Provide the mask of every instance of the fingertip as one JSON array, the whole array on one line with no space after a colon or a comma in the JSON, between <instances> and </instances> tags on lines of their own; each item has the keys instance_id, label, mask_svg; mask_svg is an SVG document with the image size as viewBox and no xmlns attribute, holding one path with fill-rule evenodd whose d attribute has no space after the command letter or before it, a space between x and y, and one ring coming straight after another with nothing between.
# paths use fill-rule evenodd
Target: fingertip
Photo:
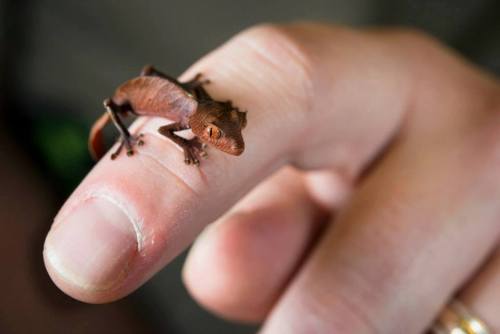
<instances>
[{"instance_id":1,"label":"fingertip","mask_svg":"<svg viewBox=\"0 0 500 334\"><path fill-rule=\"evenodd\" d=\"M239 227L242 217L232 217L230 221L218 222L206 228L203 233L199 236L190 252L183 269L183 280L192 297L204 307L217 315L229 320L248 323L257 323L263 320L271 303L266 291L255 291L263 283L254 275L262 264L263 258L261 253L266 246L255 243L255 230L252 234L248 225L244 228Z\"/></svg>"},{"instance_id":2,"label":"fingertip","mask_svg":"<svg viewBox=\"0 0 500 334\"><path fill-rule=\"evenodd\" d=\"M128 277L130 267L139 251L138 237L135 228L127 215L113 203L102 198L94 198L80 204L68 215L54 225L47 235L44 246L43 254L45 265L50 276L58 287L73 298L90 303L102 303L112 301L122 297L120 289Z\"/></svg>"},{"instance_id":3,"label":"fingertip","mask_svg":"<svg viewBox=\"0 0 500 334\"><path fill-rule=\"evenodd\" d=\"M52 254L44 248L43 253L43 259L48 275L56 287L69 297L81 302L92 304L103 304L113 302L122 298L122 296L107 292L103 292L89 291L82 287L74 284L54 266L54 262Z\"/></svg>"},{"instance_id":4,"label":"fingertip","mask_svg":"<svg viewBox=\"0 0 500 334\"><path fill-rule=\"evenodd\" d=\"M308 220L313 218L303 212L299 213L288 209L290 203L273 204L275 205L263 206L247 211L241 210L225 217L207 228L196 241L188 256L183 272L183 278L189 292L201 305L218 315L230 320L254 323L263 321L281 293L307 248L308 243L314 224Z\"/></svg>"}]
</instances>

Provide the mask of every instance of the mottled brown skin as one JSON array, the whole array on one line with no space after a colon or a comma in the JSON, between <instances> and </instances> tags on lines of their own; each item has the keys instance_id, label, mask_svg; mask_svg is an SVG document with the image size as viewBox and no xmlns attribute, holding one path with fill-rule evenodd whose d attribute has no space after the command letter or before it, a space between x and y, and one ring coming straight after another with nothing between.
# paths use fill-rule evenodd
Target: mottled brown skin
<instances>
[{"instance_id":1,"label":"mottled brown skin","mask_svg":"<svg viewBox=\"0 0 500 334\"><path fill-rule=\"evenodd\" d=\"M192 80L182 83L171 77L158 71L151 66L146 66L142 71L140 76L127 81L117 88L114 95L104 101L106 111L94 124L89 135L89 149L94 158L98 159L104 155L105 151L102 136L102 131L107 122L112 121L120 133L119 147L110 157L114 160L125 146L128 156L134 155L134 146L144 144L141 134L137 136L131 135L123 123L121 118L130 114L148 116L164 117L175 122L158 128L159 133L170 139L183 149L186 164L199 165L199 156L206 156L204 148L207 143L224 152L234 155L239 155L243 152L245 147L241 132L246 125L246 112L241 112L228 101L215 101L203 87L209 80L200 81L201 74L196 75ZM190 140L178 136L174 132L191 129L195 137Z\"/></svg>"}]
</instances>

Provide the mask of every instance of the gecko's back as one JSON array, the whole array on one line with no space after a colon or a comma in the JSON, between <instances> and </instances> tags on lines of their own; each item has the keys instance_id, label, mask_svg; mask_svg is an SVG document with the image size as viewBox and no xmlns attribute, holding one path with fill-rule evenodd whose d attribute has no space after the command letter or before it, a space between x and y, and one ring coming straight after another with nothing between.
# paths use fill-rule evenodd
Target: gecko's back
<instances>
[{"instance_id":1,"label":"gecko's back","mask_svg":"<svg viewBox=\"0 0 500 334\"><path fill-rule=\"evenodd\" d=\"M133 111L139 115L164 117L177 122L187 122L187 119L196 111L198 103L191 95L178 85L166 79L155 76L140 76L127 81L118 87L112 99L116 104L121 105L128 103L132 107Z\"/></svg>"}]
</instances>

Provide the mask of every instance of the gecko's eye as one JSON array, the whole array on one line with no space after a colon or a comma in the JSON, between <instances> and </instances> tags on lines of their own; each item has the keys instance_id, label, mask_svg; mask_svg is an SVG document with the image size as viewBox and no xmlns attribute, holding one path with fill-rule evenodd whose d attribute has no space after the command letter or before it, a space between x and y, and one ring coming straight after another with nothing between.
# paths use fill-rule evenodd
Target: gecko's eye
<instances>
[{"instance_id":1,"label":"gecko's eye","mask_svg":"<svg viewBox=\"0 0 500 334\"><path fill-rule=\"evenodd\" d=\"M212 139L218 139L220 138L222 134L221 130L217 127L213 125L208 125L205 131L206 131L207 135Z\"/></svg>"}]
</instances>

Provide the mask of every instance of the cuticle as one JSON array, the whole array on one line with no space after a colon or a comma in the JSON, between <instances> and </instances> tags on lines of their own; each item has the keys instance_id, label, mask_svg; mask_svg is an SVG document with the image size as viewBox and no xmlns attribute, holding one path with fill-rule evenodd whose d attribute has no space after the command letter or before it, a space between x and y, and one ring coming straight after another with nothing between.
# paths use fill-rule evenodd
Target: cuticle
<instances>
[{"instance_id":1,"label":"cuticle","mask_svg":"<svg viewBox=\"0 0 500 334\"><path fill-rule=\"evenodd\" d=\"M76 203L69 206L61 212L57 214L49 231L53 231L59 227L64 220L79 208L90 200L101 199L107 201L119 209L127 218L134 230L136 237L137 253L141 253L143 251L144 237L141 226L142 225L126 207L123 203L119 200L109 191L100 190L94 190L88 191L81 195Z\"/></svg>"}]
</instances>

